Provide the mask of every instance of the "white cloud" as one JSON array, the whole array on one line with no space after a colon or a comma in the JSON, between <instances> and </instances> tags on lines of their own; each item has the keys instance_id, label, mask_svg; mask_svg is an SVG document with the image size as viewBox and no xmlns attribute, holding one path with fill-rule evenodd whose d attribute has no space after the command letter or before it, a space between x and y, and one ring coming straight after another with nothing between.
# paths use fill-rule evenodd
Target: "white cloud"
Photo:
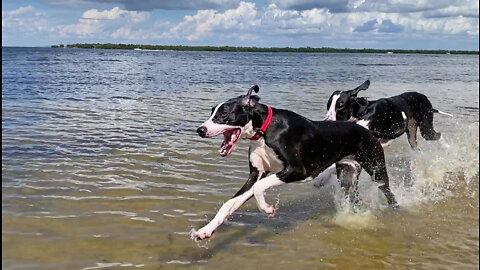
<instances>
[{"instance_id":1,"label":"white cloud","mask_svg":"<svg viewBox=\"0 0 480 270\"><path fill-rule=\"evenodd\" d=\"M468 17L479 17L479 0L473 0L468 1L459 1L455 3L462 3L462 5L455 6L451 5L445 8L441 8L424 12L422 17L455 17L459 16Z\"/></svg>"},{"instance_id":2,"label":"white cloud","mask_svg":"<svg viewBox=\"0 0 480 270\"><path fill-rule=\"evenodd\" d=\"M33 13L35 12L35 9L31 6L24 6L26 7L21 7L15 10L9 12L7 13L11 16L16 16L24 14Z\"/></svg>"},{"instance_id":3,"label":"white cloud","mask_svg":"<svg viewBox=\"0 0 480 270\"><path fill-rule=\"evenodd\" d=\"M250 37L254 40L258 40L264 37L272 38L276 36L302 35L307 38L311 38L311 35L319 34L326 38L330 36L352 34L364 24L372 21L376 22L374 34L379 35L389 35L405 33L443 34L447 35L455 34L478 35L478 21L473 17L454 16L438 17L425 17L424 13L417 11L422 9L433 10L433 0L419 0L416 7L412 1L399 2L395 0L385 1L376 1L362 0L353 4L364 7L355 12L332 13L328 8L315 8L301 11L295 10L288 10L280 8L275 4L271 4L263 9L257 9L253 3L241 2L237 8L228 10L222 13L214 10L201 10L192 16L185 16L184 20L162 35L165 37L188 40L201 40L213 36L235 37L239 40L245 40ZM451 1L442 0L439 11L453 13L466 12L464 8L459 7L453 8L449 6ZM375 11L363 11L367 5L378 10L386 10L390 7L397 7L401 10L414 10L414 12L402 13ZM284 6L292 1L283 1Z\"/></svg>"},{"instance_id":4,"label":"white cloud","mask_svg":"<svg viewBox=\"0 0 480 270\"><path fill-rule=\"evenodd\" d=\"M348 10L349 0L265 0L266 4L269 5L273 4L278 7L285 10L301 10L322 9L327 9L333 12L344 12Z\"/></svg>"},{"instance_id":5,"label":"white cloud","mask_svg":"<svg viewBox=\"0 0 480 270\"><path fill-rule=\"evenodd\" d=\"M190 16L185 16L183 21L174 27L168 32L164 33L164 37L177 38L185 38L188 40L198 40L206 37L210 37L213 33L228 31L245 31L258 24L257 15L257 10L254 3L248 2L241 2L236 9L226 10L223 14L215 10L199 10L196 15Z\"/></svg>"},{"instance_id":6,"label":"white cloud","mask_svg":"<svg viewBox=\"0 0 480 270\"><path fill-rule=\"evenodd\" d=\"M82 16L83 19L90 19L107 20L111 20L124 19L132 21L134 23L145 21L150 16L150 12L145 12L131 11L123 10L118 7L115 7L110 10L99 11L96 9L91 9L84 12Z\"/></svg>"},{"instance_id":7,"label":"white cloud","mask_svg":"<svg viewBox=\"0 0 480 270\"><path fill-rule=\"evenodd\" d=\"M205 9L197 10L195 14L186 16L178 23L172 23L163 18L151 19L152 12L126 10L119 7L101 10L91 9L85 11L75 24L60 23L57 18L38 11L33 6L26 6L10 11L2 11L2 30L10 35L18 35L22 34L48 36L81 42L85 40L102 42L139 40L150 43L179 44L217 44L263 46L339 46L346 47L383 45L385 40L395 45L395 39L400 45L415 37L428 41L428 36L446 40L460 37L464 40L478 40L479 27L478 22L478 1L472 0L458 1L446 0L352 0L336 2L332 0L303 0L299 1L287 0L268 0L266 6L259 8L252 2L238 2L238 0L202 0L203 6L228 6L235 2L239 4L227 10ZM90 0L68 0L72 3L90 4ZM142 4L152 7L159 2L147 0ZM135 3L128 0L118 2L126 6ZM344 5L349 12L336 12ZM162 5L175 5L174 1L166 1ZM179 0L178 5L186 5L184 1ZM114 0L101 0L101 4ZM296 4L303 5L294 9ZM335 9L331 7L338 4Z\"/></svg>"},{"instance_id":8,"label":"white cloud","mask_svg":"<svg viewBox=\"0 0 480 270\"><path fill-rule=\"evenodd\" d=\"M61 36L76 35L82 37L92 37L99 34L103 34L108 29L122 25L130 25L139 23L147 20L150 16L150 12L143 12L122 10L118 7L115 7L110 10L99 11L96 9L91 9L84 12L78 22L78 23L59 27L60 33ZM125 32L127 28L123 26L123 30L119 29L116 31ZM121 34L115 34L118 36Z\"/></svg>"},{"instance_id":9,"label":"white cloud","mask_svg":"<svg viewBox=\"0 0 480 270\"><path fill-rule=\"evenodd\" d=\"M51 24L47 19L43 13L36 11L34 7L30 6L25 6L12 11L2 11L2 37L3 35L3 30L9 33L20 32L30 34L42 32L48 32L52 30Z\"/></svg>"},{"instance_id":10,"label":"white cloud","mask_svg":"<svg viewBox=\"0 0 480 270\"><path fill-rule=\"evenodd\" d=\"M301 11L291 10L283 10L278 8L275 4L271 4L266 8L262 18L261 24L268 27L271 31L279 33L306 33L326 31L330 26L331 28L334 16L328 9L315 9Z\"/></svg>"},{"instance_id":11,"label":"white cloud","mask_svg":"<svg viewBox=\"0 0 480 270\"><path fill-rule=\"evenodd\" d=\"M355 2L355 8L361 11L373 12L399 13L406 13L433 10L447 7L456 2L462 2L455 0L367 0L360 2Z\"/></svg>"},{"instance_id":12,"label":"white cloud","mask_svg":"<svg viewBox=\"0 0 480 270\"><path fill-rule=\"evenodd\" d=\"M188 0L40 0L43 2L51 5L71 7L80 7L89 8L103 6L107 6L113 4L123 6L126 10L151 11L156 9L171 10L191 10L212 9L231 8L237 6L240 0L194 0L196 1Z\"/></svg>"}]
</instances>

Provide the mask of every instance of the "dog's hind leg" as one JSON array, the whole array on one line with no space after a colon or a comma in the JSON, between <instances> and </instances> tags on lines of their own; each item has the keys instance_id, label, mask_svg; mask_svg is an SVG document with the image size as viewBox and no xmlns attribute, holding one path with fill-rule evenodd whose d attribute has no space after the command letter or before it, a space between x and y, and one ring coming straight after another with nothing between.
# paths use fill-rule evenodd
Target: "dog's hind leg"
<instances>
[{"instance_id":1,"label":"dog's hind leg","mask_svg":"<svg viewBox=\"0 0 480 270\"><path fill-rule=\"evenodd\" d=\"M386 168L384 153L382 148L379 142L375 140L371 146L370 151L360 151L359 155L357 156L357 160L360 164L365 170L372 178L374 182L380 183L379 189L382 191L387 199L389 205L394 208L398 207L398 204L393 193L391 192L389 184L389 179Z\"/></svg>"},{"instance_id":2,"label":"dog's hind leg","mask_svg":"<svg viewBox=\"0 0 480 270\"><path fill-rule=\"evenodd\" d=\"M359 163L352 159L344 160L337 163L337 176L341 186L345 193L345 197L349 197L351 205L359 205L358 188L358 180L362 169Z\"/></svg>"},{"instance_id":3,"label":"dog's hind leg","mask_svg":"<svg viewBox=\"0 0 480 270\"><path fill-rule=\"evenodd\" d=\"M427 140L439 140L441 136L441 132L436 132L433 127L433 115L434 115L432 111L425 113L422 120L419 124L419 127L422 137L426 139Z\"/></svg>"},{"instance_id":4,"label":"dog's hind leg","mask_svg":"<svg viewBox=\"0 0 480 270\"><path fill-rule=\"evenodd\" d=\"M379 189L383 192L386 198L389 205L390 206L394 208L398 207L398 204L393 193L392 192L389 185L389 181L387 172L385 167L381 167L374 170L372 171L370 175L373 175L373 181L380 183ZM368 174L368 170L366 170L367 172Z\"/></svg>"},{"instance_id":5,"label":"dog's hind leg","mask_svg":"<svg viewBox=\"0 0 480 270\"><path fill-rule=\"evenodd\" d=\"M417 128L418 126L416 121L412 118L410 118L408 122L407 130L406 130L408 141L412 149L416 150L417 148Z\"/></svg>"}]
</instances>

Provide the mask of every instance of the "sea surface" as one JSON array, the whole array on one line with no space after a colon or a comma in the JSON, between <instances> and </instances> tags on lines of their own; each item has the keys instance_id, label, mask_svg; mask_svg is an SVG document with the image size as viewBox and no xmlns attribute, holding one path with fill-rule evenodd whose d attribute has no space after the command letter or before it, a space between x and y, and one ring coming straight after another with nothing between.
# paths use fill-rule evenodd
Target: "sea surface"
<instances>
[{"instance_id":1,"label":"sea surface","mask_svg":"<svg viewBox=\"0 0 480 270\"><path fill-rule=\"evenodd\" d=\"M2 48L2 269L343 269L479 269L479 55L440 55L198 52L97 50L35 48ZM218 153L223 137L201 138L195 132L197 126L207 119L213 106L230 98L243 94L254 84L259 84L261 101L274 107L290 109L311 119L323 120L327 112L326 103L332 91L352 89L367 79L371 80L370 88L359 95L373 99L395 95L407 91L418 91L428 96L435 108L453 114L454 118L436 114L434 124L443 137L438 141L425 141L419 136L420 151L411 150L404 135L384 149L392 188L400 204L398 211L387 208L385 199L364 172L360 180L361 207L353 211L342 198L341 191L335 183L316 189L311 182L286 185L267 191L267 201L280 207L275 218L269 218L258 210L253 200L245 204L208 241L196 242L190 238L190 231L201 227L213 217L223 201L228 200L246 181L248 174L248 141L240 141L230 157L222 158Z\"/></svg>"}]
</instances>

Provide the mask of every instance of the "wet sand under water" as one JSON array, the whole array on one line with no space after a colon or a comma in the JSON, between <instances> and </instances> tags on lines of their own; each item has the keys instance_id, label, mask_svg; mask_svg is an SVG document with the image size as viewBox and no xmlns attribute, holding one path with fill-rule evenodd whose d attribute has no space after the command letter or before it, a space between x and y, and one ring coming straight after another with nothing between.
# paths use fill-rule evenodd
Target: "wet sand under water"
<instances>
[{"instance_id":1,"label":"wet sand under water","mask_svg":"<svg viewBox=\"0 0 480 270\"><path fill-rule=\"evenodd\" d=\"M475 174L475 166L468 168L474 175L467 175L462 171L444 173L445 177L438 182L423 181L422 185L412 184L415 171L414 164L443 159L439 156L425 157L425 153L412 153L413 159L388 159L389 166L400 169L391 171L391 179L402 175L402 164L408 164L412 171L403 183L396 183L393 189L401 205L400 209L389 209L381 195L365 175L361 176L360 193L365 207L355 211L345 206L337 186L333 185L318 189L308 183L287 185L267 192L267 200L273 203L278 201L279 210L275 218L268 218L257 210L252 199L237 212L216 232L211 240L196 243L189 239L189 231L193 226L200 227L212 217L224 196L211 196L200 191L191 197L181 197L185 193L136 196L134 191L113 190L103 192L102 196L86 194L76 199L65 194L41 200L46 206L53 200L63 200L58 210L86 214L55 216L52 212L28 216L3 215L3 255L5 269L64 269L81 268L85 269L131 267L174 269L192 268L197 269L255 268L298 269L336 268L345 269L474 269L478 266L479 232L478 170ZM408 147L406 142L391 145L395 149ZM445 164L432 174L451 169ZM37 191L25 187L24 192L33 196ZM30 261L31 265L18 262Z\"/></svg>"},{"instance_id":2,"label":"wet sand under water","mask_svg":"<svg viewBox=\"0 0 480 270\"><path fill-rule=\"evenodd\" d=\"M19 48L2 50L2 269L269 269L479 269L478 56L436 55L284 54L185 52L157 52L60 50ZM200 228L213 217L223 201L227 200L245 183L248 173L247 142L241 140L230 157L221 158L218 153L222 138L202 139L195 134L195 128L209 116L210 108L220 102L243 93L254 82L259 83L262 101L274 107L287 108L312 119L323 119L330 91L357 86L350 84L364 81L365 76L373 83L364 95L372 99L412 91L419 91L429 96L435 108L454 114L454 118L435 115L435 129L443 133L441 141L429 142L419 139L420 152L411 151L404 135L386 148L387 167L393 191L401 207L395 210L387 208L385 199L365 173L360 176L361 207L353 213L343 200L339 188L335 183L323 188L314 188L312 182L286 185L267 191L267 201L280 207L275 217L269 218L258 210L253 200L244 205L207 241L195 242L190 239L190 230Z\"/></svg>"}]
</instances>

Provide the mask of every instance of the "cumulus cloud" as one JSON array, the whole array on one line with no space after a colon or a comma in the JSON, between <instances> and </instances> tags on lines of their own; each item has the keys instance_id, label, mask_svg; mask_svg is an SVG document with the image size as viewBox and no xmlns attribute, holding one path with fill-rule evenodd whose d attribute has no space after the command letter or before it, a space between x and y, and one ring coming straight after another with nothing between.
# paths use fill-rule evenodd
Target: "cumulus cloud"
<instances>
[{"instance_id":1,"label":"cumulus cloud","mask_svg":"<svg viewBox=\"0 0 480 270\"><path fill-rule=\"evenodd\" d=\"M465 40L478 40L479 27L478 22L478 1L468 0L463 1L445 0L343 0L339 1L327 0L264 0L268 4L258 8L254 2L231 0L202 0L198 2L200 8L192 15L185 16L178 22L173 23L157 16L153 12L141 11L157 8L187 8L193 2L180 0L174 1L156 1L150 0L135 2L127 0L119 0L123 7L86 10L75 24L53 23L51 19L29 6L10 11L2 11L2 30L37 33L55 33L57 37L81 40L116 41L132 41L139 40L157 43L196 44L218 44L262 46L300 46L334 46L339 43L343 47L362 46L379 47L374 44L384 44L385 40L402 42L418 36L427 41L429 37L449 39L452 34ZM71 4L87 4L92 0L65 0ZM97 3L109 3L114 0L101 0ZM43 0L55 4L58 0ZM367 34L369 39L365 40Z\"/></svg>"},{"instance_id":2,"label":"cumulus cloud","mask_svg":"<svg viewBox=\"0 0 480 270\"><path fill-rule=\"evenodd\" d=\"M165 33L164 37L190 40L198 40L215 35L232 34L232 31L240 35L250 34L257 39L262 36L283 35L303 35L320 34L325 36L351 34L363 32L386 33L390 34L403 32L433 34L462 34L475 35L478 31L478 21L473 17L454 16L436 17L426 17L420 10L427 9L433 11L433 2L428 0L420 0L417 7L413 8L413 2L397 3L393 0L383 2L362 0L354 4L359 7L368 4L378 10L385 10L390 3L392 7L403 7L399 10L412 10L412 12L402 13L375 11L363 11L359 8L354 12L346 12L334 13L328 7L303 10L284 9L273 3L262 9L258 9L254 3L241 2L237 8L228 10L222 13L215 10L201 10L192 16L185 16L184 20L172 28L169 32ZM439 10L454 10L449 7L452 1L442 0L440 7L448 6ZM275 1L287 5L290 1Z\"/></svg>"},{"instance_id":3,"label":"cumulus cloud","mask_svg":"<svg viewBox=\"0 0 480 270\"><path fill-rule=\"evenodd\" d=\"M395 0L363 0L355 2L353 8L362 11L371 11L391 13L405 13L418 12L438 9L447 7L456 3L461 2L456 0L401 0L403 1Z\"/></svg>"},{"instance_id":4,"label":"cumulus cloud","mask_svg":"<svg viewBox=\"0 0 480 270\"><path fill-rule=\"evenodd\" d=\"M272 4L282 9L291 10L300 10L321 9L325 8L333 12L344 12L348 10L349 5L349 0L265 0L265 3L269 5Z\"/></svg>"},{"instance_id":5,"label":"cumulus cloud","mask_svg":"<svg viewBox=\"0 0 480 270\"><path fill-rule=\"evenodd\" d=\"M354 32L367 32L374 31L388 33L397 33L402 31L403 30L403 26L402 25L393 23L390 19L385 19L380 21L376 19L375 19L368 21L362 25L355 28Z\"/></svg>"},{"instance_id":6,"label":"cumulus cloud","mask_svg":"<svg viewBox=\"0 0 480 270\"><path fill-rule=\"evenodd\" d=\"M78 23L59 27L60 33L61 36L76 35L82 37L89 37L102 33L106 30L126 24L130 25L145 21L149 18L150 14L149 12L143 12L123 10L118 7L115 7L110 10L106 10L100 11L96 9L91 9L84 12L78 22ZM123 30L116 30L121 32L125 32L127 28L124 27ZM114 36L118 36L121 34L117 34Z\"/></svg>"},{"instance_id":7,"label":"cumulus cloud","mask_svg":"<svg viewBox=\"0 0 480 270\"><path fill-rule=\"evenodd\" d=\"M421 16L428 18L451 17L456 17L460 16L465 17L479 18L479 0L475 1L471 1L463 2L463 5L453 6L449 6L445 8L441 8L424 12Z\"/></svg>"},{"instance_id":8,"label":"cumulus cloud","mask_svg":"<svg viewBox=\"0 0 480 270\"><path fill-rule=\"evenodd\" d=\"M223 32L231 30L241 32L250 29L253 25L258 25L257 16L257 10L254 3L241 2L237 8L227 10L222 13L215 10L199 10L196 15L190 16L185 16L183 21L174 27L168 32L164 33L164 37L175 38L185 38L188 40L196 40L210 36L215 32Z\"/></svg>"},{"instance_id":9,"label":"cumulus cloud","mask_svg":"<svg viewBox=\"0 0 480 270\"><path fill-rule=\"evenodd\" d=\"M213 9L218 9L231 8L237 6L240 0L197 0L193 1L189 0L116 0L42 0L42 2L53 5L73 7L97 7L100 5L110 5L108 4L122 5L126 10L147 11L151 11L156 9L175 10L190 10Z\"/></svg>"},{"instance_id":10,"label":"cumulus cloud","mask_svg":"<svg viewBox=\"0 0 480 270\"><path fill-rule=\"evenodd\" d=\"M34 34L32 33L46 32L51 31L51 24L42 12L37 11L34 7L30 6L26 6L10 11L2 11L2 36L4 31L9 33L20 32Z\"/></svg>"}]
</instances>

